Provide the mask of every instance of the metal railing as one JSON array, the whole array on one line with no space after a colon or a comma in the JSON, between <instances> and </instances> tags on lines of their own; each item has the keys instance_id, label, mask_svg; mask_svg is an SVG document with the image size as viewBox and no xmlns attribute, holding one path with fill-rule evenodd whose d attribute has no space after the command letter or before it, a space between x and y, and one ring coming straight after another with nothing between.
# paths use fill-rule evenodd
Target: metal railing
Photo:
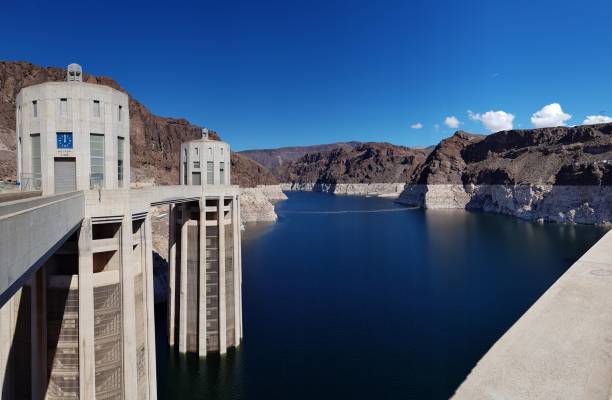
<instances>
[{"instance_id":1,"label":"metal railing","mask_svg":"<svg viewBox=\"0 0 612 400\"><path fill-rule=\"evenodd\" d=\"M29 173L21 173L16 183L22 191L39 190L41 189L41 174Z\"/></svg>"}]
</instances>

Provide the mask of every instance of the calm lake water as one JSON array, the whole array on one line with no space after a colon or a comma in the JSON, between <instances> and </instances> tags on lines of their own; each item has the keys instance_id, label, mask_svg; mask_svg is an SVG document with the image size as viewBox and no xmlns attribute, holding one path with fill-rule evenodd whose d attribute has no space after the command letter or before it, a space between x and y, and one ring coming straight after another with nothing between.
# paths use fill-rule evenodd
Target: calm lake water
<instances>
[{"instance_id":1,"label":"calm lake water","mask_svg":"<svg viewBox=\"0 0 612 400\"><path fill-rule=\"evenodd\" d=\"M249 226L243 236L243 295L244 341L241 347L224 357L208 357L205 361L178 355L167 349L165 331L165 304L156 311L158 319L157 340L159 399L444 399L450 396L485 352L569 266L605 233L603 228L530 223L506 216L471 212L406 209L387 199L337 196L317 193L288 193L289 200L277 204L279 219L275 224Z\"/></svg>"}]
</instances>

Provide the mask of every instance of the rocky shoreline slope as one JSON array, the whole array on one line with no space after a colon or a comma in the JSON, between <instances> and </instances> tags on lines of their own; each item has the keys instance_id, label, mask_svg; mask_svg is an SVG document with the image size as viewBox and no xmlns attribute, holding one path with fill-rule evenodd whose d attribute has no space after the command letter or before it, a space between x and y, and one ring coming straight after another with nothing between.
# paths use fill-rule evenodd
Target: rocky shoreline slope
<instances>
[{"instance_id":1,"label":"rocky shoreline slope","mask_svg":"<svg viewBox=\"0 0 612 400\"><path fill-rule=\"evenodd\" d=\"M564 127L503 131L487 136L479 136L460 131L440 143L417 170L397 201L407 205L434 209L449 208L473 209L512 215L523 219L566 223L597 224L609 225L612 221L612 123L586 126Z\"/></svg>"},{"instance_id":2,"label":"rocky shoreline slope","mask_svg":"<svg viewBox=\"0 0 612 400\"><path fill-rule=\"evenodd\" d=\"M342 195L372 196L383 197L398 198L404 190L406 183L397 182L391 183L320 183L281 183L281 188L286 191L311 191Z\"/></svg>"},{"instance_id":3,"label":"rocky shoreline slope","mask_svg":"<svg viewBox=\"0 0 612 400\"><path fill-rule=\"evenodd\" d=\"M369 142L357 144L353 147L337 147L330 150L310 153L284 165L278 172L278 177L282 184L283 189L288 190L315 191L348 195L382 196L397 197L402 191L417 167L425 161L429 151L424 149L415 149L384 143Z\"/></svg>"},{"instance_id":4,"label":"rocky shoreline slope","mask_svg":"<svg viewBox=\"0 0 612 400\"><path fill-rule=\"evenodd\" d=\"M479 210L516 216L523 219L567 223L608 225L612 223L612 124L502 131L486 136L476 135L461 131L442 141L432 150L409 149L381 143L364 143L352 149L339 149L308 154L285 165L279 176L284 190L302 190L355 195L398 197L398 202L411 206L435 209L451 208Z\"/></svg>"}]
</instances>

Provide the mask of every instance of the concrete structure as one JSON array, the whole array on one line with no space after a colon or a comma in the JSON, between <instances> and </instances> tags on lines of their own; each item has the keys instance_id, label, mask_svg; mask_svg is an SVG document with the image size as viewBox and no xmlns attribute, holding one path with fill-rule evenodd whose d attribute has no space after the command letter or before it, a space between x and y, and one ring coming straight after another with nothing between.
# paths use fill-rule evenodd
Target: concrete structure
<instances>
[{"instance_id":1,"label":"concrete structure","mask_svg":"<svg viewBox=\"0 0 612 400\"><path fill-rule=\"evenodd\" d=\"M129 187L130 177L128 95L107 86L81 82L82 74L78 65L70 64L66 82L48 82L23 88L16 98L17 112L17 176L23 190L40 190L46 195L57 193L98 188L114 188Z\"/></svg>"},{"instance_id":2,"label":"concrete structure","mask_svg":"<svg viewBox=\"0 0 612 400\"><path fill-rule=\"evenodd\" d=\"M168 317L170 346L178 345L180 353L191 352L204 356L209 352L225 353L228 347L238 346L242 337L241 272L239 190L238 186L230 186L230 148L225 142L209 140L207 131L203 130L202 138L181 145L181 181L182 185L201 186L204 190L204 196L197 202L189 202L170 207L169 257L170 261ZM205 179L200 178L205 170Z\"/></svg>"},{"instance_id":3,"label":"concrete structure","mask_svg":"<svg viewBox=\"0 0 612 400\"><path fill-rule=\"evenodd\" d=\"M25 88L19 93L17 114L18 168L23 190L38 189L43 196L11 199L0 204L0 391L2 399L95 399L156 399L156 383L152 238L150 206L169 204L175 217L170 229L179 221L180 238L170 237L180 245L171 266L181 265L179 287L191 297L195 293L189 283L195 259L197 301L195 326L200 355L207 350L224 352L227 347L238 344L241 336L240 293L240 259L238 187L220 184L167 186L129 189L129 121L127 96L111 88L82 82L82 71L78 65L70 65L65 82L52 82ZM194 324L186 297L179 297L182 325L193 331ZM193 349L181 339L183 349ZM181 330L179 336L193 338Z\"/></svg>"},{"instance_id":4,"label":"concrete structure","mask_svg":"<svg viewBox=\"0 0 612 400\"><path fill-rule=\"evenodd\" d=\"M566 272L494 345L478 363L456 392L454 399L574 399L607 400L612 398L612 256L612 231L610 231L575 263Z\"/></svg>"},{"instance_id":5,"label":"concrete structure","mask_svg":"<svg viewBox=\"0 0 612 400\"><path fill-rule=\"evenodd\" d=\"M201 139L188 142L181 145L180 173L181 174L180 183L192 185L220 185L224 186L230 184L230 150L228 144L217 140L209 140L208 129L203 129Z\"/></svg>"}]
</instances>

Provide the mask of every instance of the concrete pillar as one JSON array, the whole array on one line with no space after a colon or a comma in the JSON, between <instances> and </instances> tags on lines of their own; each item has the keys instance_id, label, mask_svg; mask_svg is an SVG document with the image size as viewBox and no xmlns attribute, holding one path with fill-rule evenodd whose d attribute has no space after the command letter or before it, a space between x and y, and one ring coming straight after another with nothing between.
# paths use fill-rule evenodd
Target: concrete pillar
<instances>
[{"instance_id":1,"label":"concrete pillar","mask_svg":"<svg viewBox=\"0 0 612 400\"><path fill-rule=\"evenodd\" d=\"M144 274L145 284L144 286L146 318L146 347L148 374L148 390L149 394L148 399L153 400L157 399L156 357L155 334L154 296L154 274L152 237L151 214L149 211L145 219L145 254L145 267Z\"/></svg>"},{"instance_id":2,"label":"concrete pillar","mask_svg":"<svg viewBox=\"0 0 612 400\"><path fill-rule=\"evenodd\" d=\"M240 316L240 306L241 302L240 289L240 272L241 266L240 262L239 249L241 245L239 238L240 223L239 219L238 202L238 197L237 195L232 198L232 210L231 214L232 218L233 261L234 273L234 312L235 334L234 341L236 348L240 343L240 333L242 322Z\"/></svg>"},{"instance_id":3,"label":"concrete pillar","mask_svg":"<svg viewBox=\"0 0 612 400\"><path fill-rule=\"evenodd\" d=\"M10 386L11 379L10 374L11 368L8 364L12 341L12 320L14 296L3 305L0 308L0 399L10 399L11 387Z\"/></svg>"},{"instance_id":4,"label":"concrete pillar","mask_svg":"<svg viewBox=\"0 0 612 400\"><path fill-rule=\"evenodd\" d=\"M79 377L80 399L95 398L95 353L94 320L94 300L92 238L92 226L90 218L85 218L82 223L78 239L78 284L79 306L78 314L79 320Z\"/></svg>"},{"instance_id":5,"label":"concrete pillar","mask_svg":"<svg viewBox=\"0 0 612 400\"><path fill-rule=\"evenodd\" d=\"M188 226L189 212L188 203L183 203L181 206L182 213L181 224L181 246L180 269L180 288L179 305L180 309L179 328L179 352L186 353L187 337L187 270L188 238Z\"/></svg>"},{"instance_id":6,"label":"concrete pillar","mask_svg":"<svg viewBox=\"0 0 612 400\"><path fill-rule=\"evenodd\" d=\"M176 274L176 206L170 203L168 215L169 223L169 248L168 252L169 270L168 272L169 276L168 299L168 337L170 346L174 346L175 342L174 333L175 335L175 316Z\"/></svg>"},{"instance_id":7,"label":"concrete pillar","mask_svg":"<svg viewBox=\"0 0 612 400\"><path fill-rule=\"evenodd\" d=\"M240 267L238 272L239 280L239 293L238 293L240 301L239 302L240 308L239 306L240 328L240 338L243 338L243 323L242 300L242 259L241 254L242 256L241 249L241 228L240 230L241 222L241 214L240 197L238 196L237 200L239 229L238 230L238 239L237 243L239 244L238 249L238 264Z\"/></svg>"},{"instance_id":8,"label":"concrete pillar","mask_svg":"<svg viewBox=\"0 0 612 400\"><path fill-rule=\"evenodd\" d=\"M221 354L225 354L227 350L226 306L226 285L225 262L225 239L224 206L224 196L219 196L218 201L218 222L218 237L219 281L219 350Z\"/></svg>"},{"instance_id":9,"label":"concrete pillar","mask_svg":"<svg viewBox=\"0 0 612 400\"><path fill-rule=\"evenodd\" d=\"M124 377L123 382L125 399L137 399L137 371L135 313L134 269L132 258L133 253L132 236L132 219L128 209L125 214L121 226L121 269L120 273L121 281L122 307L122 318L123 330L122 334L123 344L123 371Z\"/></svg>"},{"instance_id":10,"label":"concrete pillar","mask_svg":"<svg viewBox=\"0 0 612 400\"><path fill-rule=\"evenodd\" d=\"M31 311L30 315L31 319L31 386L32 399L38 400L43 399L46 391L47 381L47 356L47 348L46 294L45 288L46 284L44 264L40 269L33 274L31 281Z\"/></svg>"},{"instance_id":11,"label":"concrete pillar","mask_svg":"<svg viewBox=\"0 0 612 400\"><path fill-rule=\"evenodd\" d=\"M198 345L198 353L200 357L206 356L207 350L207 324L206 289L206 210L205 212L206 202L205 197L202 197L199 203L199 246L198 250L199 258L199 294Z\"/></svg>"}]
</instances>

